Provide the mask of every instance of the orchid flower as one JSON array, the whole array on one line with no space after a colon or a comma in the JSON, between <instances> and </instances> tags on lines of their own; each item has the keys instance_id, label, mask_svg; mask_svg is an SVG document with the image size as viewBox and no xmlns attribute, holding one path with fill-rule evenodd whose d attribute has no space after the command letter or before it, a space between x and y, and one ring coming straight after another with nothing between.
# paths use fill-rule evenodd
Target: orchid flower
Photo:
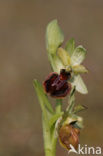
<instances>
[{"instance_id":1,"label":"orchid flower","mask_svg":"<svg viewBox=\"0 0 103 156\"><path fill-rule=\"evenodd\" d=\"M74 86L75 86L76 90L81 93L83 94L87 94L88 92L87 88L83 81L82 77L80 75L81 73L85 73L89 71L82 65L81 64L85 58L87 51L86 53L86 49L81 46L81 45L75 48L75 43L74 39L69 40L66 45L64 49L60 47L64 40L64 36L62 31L59 26L57 22L57 20L54 20L48 24L46 34L46 46L48 53L48 57L52 67L53 71L59 73L61 69L66 69L67 71L72 70L73 76L73 78L71 82L73 87Z\"/></svg>"},{"instance_id":2,"label":"orchid flower","mask_svg":"<svg viewBox=\"0 0 103 156\"><path fill-rule=\"evenodd\" d=\"M66 44L66 48L65 49L61 48L58 48L58 49L57 53L63 64L65 69L68 71L72 71L73 79L71 80L72 86L75 86L77 91L83 94L89 93L88 92L86 86L83 81L81 76L79 75L82 73L86 73L89 71L82 65L81 64L85 58L86 54L87 53L85 47L84 49L82 45L81 47L81 45L75 48L74 46L74 42L75 43L73 39L72 39Z\"/></svg>"}]
</instances>

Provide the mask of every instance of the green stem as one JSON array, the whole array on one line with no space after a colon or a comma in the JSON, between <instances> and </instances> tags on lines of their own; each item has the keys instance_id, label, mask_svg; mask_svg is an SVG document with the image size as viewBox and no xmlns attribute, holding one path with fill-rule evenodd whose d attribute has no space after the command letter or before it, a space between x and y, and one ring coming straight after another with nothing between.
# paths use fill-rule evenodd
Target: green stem
<instances>
[{"instance_id":1,"label":"green stem","mask_svg":"<svg viewBox=\"0 0 103 156\"><path fill-rule=\"evenodd\" d=\"M66 110L67 113L70 114L72 113L75 103L75 94L74 96L75 90L75 86L74 89L73 87L69 96L69 105Z\"/></svg>"},{"instance_id":2,"label":"green stem","mask_svg":"<svg viewBox=\"0 0 103 156\"><path fill-rule=\"evenodd\" d=\"M43 120L43 132L44 142L45 156L56 156L56 149L57 139L55 135L55 127L53 126L52 128L48 127L48 124L46 122L44 116L42 122ZM62 100L61 99L57 99L56 102L56 113L60 113L61 112Z\"/></svg>"},{"instance_id":3,"label":"green stem","mask_svg":"<svg viewBox=\"0 0 103 156\"><path fill-rule=\"evenodd\" d=\"M56 102L56 113L60 113L61 111L62 103L62 99L57 99Z\"/></svg>"},{"instance_id":4,"label":"green stem","mask_svg":"<svg viewBox=\"0 0 103 156\"><path fill-rule=\"evenodd\" d=\"M56 148L57 138L55 136L55 131L54 126L52 131L45 120L44 116L42 119L43 127L43 134L44 142L45 156L56 156Z\"/></svg>"}]
</instances>

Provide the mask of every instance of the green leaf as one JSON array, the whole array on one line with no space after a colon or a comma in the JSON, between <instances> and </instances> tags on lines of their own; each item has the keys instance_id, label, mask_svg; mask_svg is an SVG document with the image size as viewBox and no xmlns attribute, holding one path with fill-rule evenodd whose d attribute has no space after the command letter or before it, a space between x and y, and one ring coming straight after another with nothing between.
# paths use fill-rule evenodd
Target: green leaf
<instances>
[{"instance_id":1,"label":"green leaf","mask_svg":"<svg viewBox=\"0 0 103 156\"><path fill-rule=\"evenodd\" d=\"M66 44L65 50L68 51L69 55L71 56L75 48L75 42L73 38L69 40Z\"/></svg>"},{"instance_id":2,"label":"green leaf","mask_svg":"<svg viewBox=\"0 0 103 156\"><path fill-rule=\"evenodd\" d=\"M46 34L46 45L47 51L51 54L55 54L57 50L57 48L61 45L64 40L64 36L63 33L60 28L57 22L57 20L54 20L50 22L47 27Z\"/></svg>"},{"instance_id":3,"label":"green leaf","mask_svg":"<svg viewBox=\"0 0 103 156\"><path fill-rule=\"evenodd\" d=\"M74 107L74 109L73 113L77 113L86 109L87 109L87 107L82 105L76 105L78 106Z\"/></svg>"},{"instance_id":4,"label":"green leaf","mask_svg":"<svg viewBox=\"0 0 103 156\"><path fill-rule=\"evenodd\" d=\"M54 112L48 99L46 93L45 95L44 90L42 86L38 81L39 80L34 80L34 84L33 82L34 86L35 89L40 103L42 111L44 114L47 114L48 110L50 113L54 113Z\"/></svg>"},{"instance_id":5,"label":"green leaf","mask_svg":"<svg viewBox=\"0 0 103 156\"><path fill-rule=\"evenodd\" d=\"M83 94L87 94L88 92L87 88L82 79L80 75L78 75L74 77L74 81L72 82L72 86L75 86L77 91Z\"/></svg>"},{"instance_id":6,"label":"green leaf","mask_svg":"<svg viewBox=\"0 0 103 156\"><path fill-rule=\"evenodd\" d=\"M71 63L74 67L74 65L78 65L82 63L85 58L86 54L87 53L85 48L82 48L84 47L80 45L80 46L77 47L74 51L71 57Z\"/></svg>"},{"instance_id":7,"label":"green leaf","mask_svg":"<svg viewBox=\"0 0 103 156\"><path fill-rule=\"evenodd\" d=\"M63 112L53 115L49 121L49 125L51 129L52 125L58 120L59 116L60 118L63 114Z\"/></svg>"},{"instance_id":8,"label":"green leaf","mask_svg":"<svg viewBox=\"0 0 103 156\"><path fill-rule=\"evenodd\" d=\"M58 48L58 49L57 53L62 62L65 66L69 66L70 64L70 57L68 53L67 54L67 50L66 52L63 48Z\"/></svg>"},{"instance_id":9,"label":"green leaf","mask_svg":"<svg viewBox=\"0 0 103 156\"><path fill-rule=\"evenodd\" d=\"M77 66L72 66L72 68L75 74L87 73L89 71L82 65L75 65Z\"/></svg>"}]
</instances>

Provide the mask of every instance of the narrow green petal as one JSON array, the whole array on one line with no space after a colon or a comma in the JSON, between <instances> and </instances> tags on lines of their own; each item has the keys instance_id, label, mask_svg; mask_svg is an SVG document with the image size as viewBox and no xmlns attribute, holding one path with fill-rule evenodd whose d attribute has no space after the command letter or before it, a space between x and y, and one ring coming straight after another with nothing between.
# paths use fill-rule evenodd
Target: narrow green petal
<instances>
[{"instance_id":1,"label":"narrow green petal","mask_svg":"<svg viewBox=\"0 0 103 156\"><path fill-rule=\"evenodd\" d=\"M84 82L83 81L83 80L80 75L78 75L74 77L74 81L72 83L73 86L75 86L77 91L83 94L87 94L88 92L87 88Z\"/></svg>"},{"instance_id":2,"label":"narrow green petal","mask_svg":"<svg viewBox=\"0 0 103 156\"><path fill-rule=\"evenodd\" d=\"M71 56L75 48L75 42L73 38L71 39L68 41L67 41L65 49L69 54Z\"/></svg>"},{"instance_id":3,"label":"narrow green petal","mask_svg":"<svg viewBox=\"0 0 103 156\"><path fill-rule=\"evenodd\" d=\"M51 54L55 54L57 49L62 43L64 41L64 37L63 33L60 28L57 22L57 20L54 20L50 22L47 27L46 32L46 45L47 51Z\"/></svg>"},{"instance_id":4,"label":"narrow green petal","mask_svg":"<svg viewBox=\"0 0 103 156\"><path fill-rule=\"evenodd\" d=\"M82 63L85 58L86 54L87 53L85 48L82 48L84 47L80 45L80 46L77 47L74 51L71 57L71 64L74 65L78 65Z\"/></svg>"},{"instance_id":5,"label":"narrow green petal","mask_svg":"<svg viewBox=\"0 0 103 156\"><path fill-rule=\"evenodd\" d=\"M74 65L76 66L72 66L72 68L75 74L87 73L89 71L82 65Z\"/></svg>"},{"instance_id":6,"label":"narrow green petal","mask_svg":"<svg viewBox=\"0 0 103 156\"><path fill-rule=\"evenodd\" d=\"M58 48L58 49L57 53L59 57L65 66L69 66L70 64L70 57L68 53L67 54L67 50L66 52L63 48Z\"/></svg>"}]
</instances>

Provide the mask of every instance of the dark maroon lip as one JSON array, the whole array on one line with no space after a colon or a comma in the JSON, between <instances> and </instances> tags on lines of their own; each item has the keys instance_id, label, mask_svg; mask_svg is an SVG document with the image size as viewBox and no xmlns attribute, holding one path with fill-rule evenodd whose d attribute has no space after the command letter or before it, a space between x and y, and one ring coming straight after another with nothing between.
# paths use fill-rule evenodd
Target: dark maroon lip
<instances>
[{"instance_id":1,"label":"dark maroon lip","mask_svg":"<svg viewBox=\"0 0 103 156\"><path fill-rule=\"evenodd\" d=\"M68 82L67 81L70 77L70 73L66 73L64 69L62 69L60 73L60 74L54 72L50 73L46 79L43 83L44 89L46 93L55 98L62 98L66 96L71 90L71 84Z\"/></svg>"}]
</instances>

